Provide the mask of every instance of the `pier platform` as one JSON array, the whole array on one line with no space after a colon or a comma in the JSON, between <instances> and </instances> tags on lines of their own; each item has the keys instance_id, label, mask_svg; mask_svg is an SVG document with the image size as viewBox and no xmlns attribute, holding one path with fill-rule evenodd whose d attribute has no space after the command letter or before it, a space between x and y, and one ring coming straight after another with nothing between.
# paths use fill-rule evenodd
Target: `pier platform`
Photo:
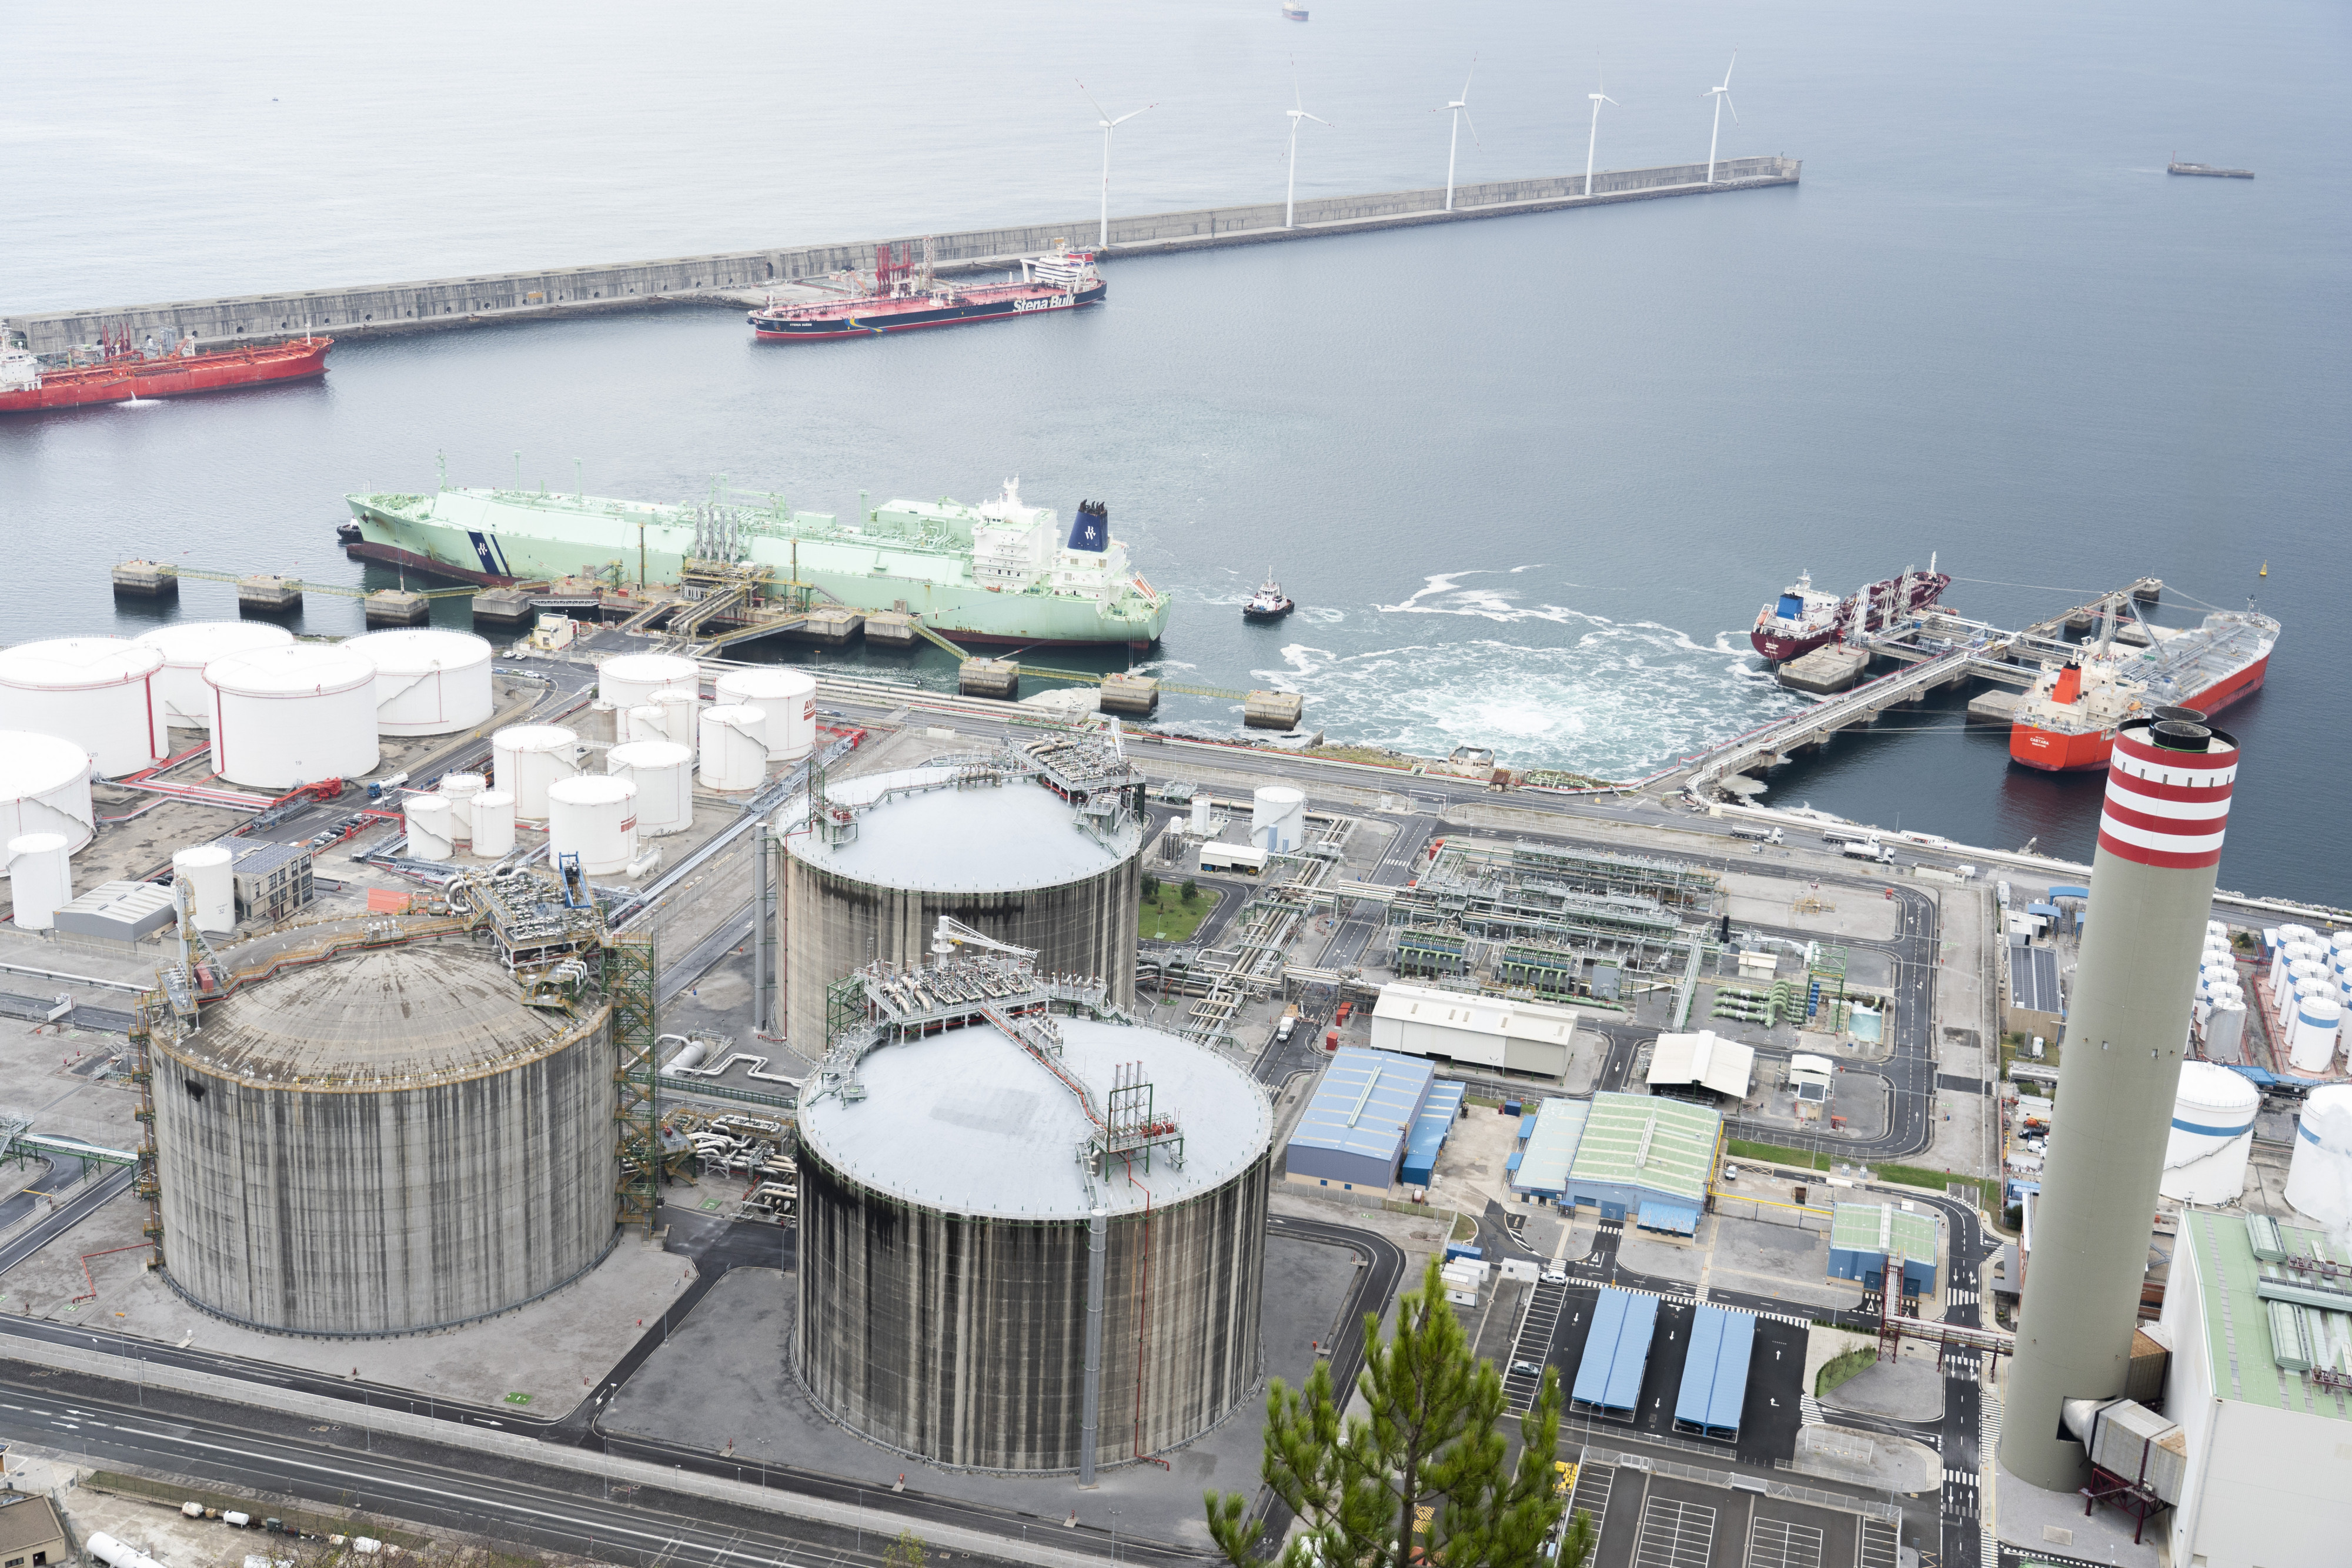
<instances>
[{"instance_id":1,"label":"pier platform","mask_svg":"<svg viewBox=\"0 0 2352 1568\"><path fill-rule=\"evenodd\" d=\"M813 245L609 264L0 317L0 344L17 342L37 353L60 353L108 333L173 341L190 333L209 348L276 340L311 329L346 343L364 338L534 319L687 305L757 306L772 291L875 265L876 242ZM1559 175L1456 186L1450 212L1442 187L1297 201L1294 226L1284 226L1285 204L1276 202L1112 218L1106 256L1155 254L1796 184L1802 161L1772 156L1718 160L1712 183L1705 162L1596 172ZM938 272L999 271L1066 241L1083 244L1097 233L1097 218L1090 217L906 238L928 246Z\"/></svg>"},{"instance_id":2,"label":"pier platform","mask_svg":"<svg viewBox=\"0 0 2352 1568\"><path fill-rule=\"evenodd\" d=\"M1867 668L1871 658L1866 651L1832 643L1780 665L1777 677L1785 687L1811 693L1825 694L1844 690L1861 677Z\"/></svg>"}]
</instances>

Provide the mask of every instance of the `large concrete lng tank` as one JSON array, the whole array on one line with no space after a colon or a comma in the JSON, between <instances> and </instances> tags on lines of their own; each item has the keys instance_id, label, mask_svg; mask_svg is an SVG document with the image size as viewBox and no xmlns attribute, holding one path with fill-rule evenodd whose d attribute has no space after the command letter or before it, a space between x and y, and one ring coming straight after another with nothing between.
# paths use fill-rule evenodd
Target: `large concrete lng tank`
<instances>
[{"instance_id":1,"label":"large concrete lng tank","mask_svg":"<svg viewBox=\"0 0 2352 1568\"><path fill-rule=\"evenodd\" d=\"M462 1322L522 1305L592 1269L614 1242L615 1125L608 1008L592 1003L576 1011L526 1007L515 981L494 954L438 944L363 953L280 974L205 1007L193 1032L158 1031L152 1051L164 1270L174 1287L203 1309L254 1327L314 1335L404 1333Z\"/></svg>"},{"instance_id":2,"label":"large concrete lng tank","mask_svg":"<svg viewBox=\"0 0 2352 1568\"><path fill-rule=\"evenodd\" d=\"M842 1424L888 1448L953 1467L1002 1470L1068 1470L1135 1459L1201 1435L1249 1398L1258 1370L1265 1238L1273 1124L1268 1097L1244 1070L1201 1045L1150 1029L1088 1019L1053 1019L1056 1051L1041 1056L986 1021L876 1047L858 1065L859 1093L805 1096L802 1105L795 1363L808 1392ZM1104 1260L1093 1453L1086 1454L1088 1297L1095 1247ZM1138 1151L1108 1154L1077 1086L1110 1124L1164 1140Z\"/></svg>"},{"instance_id":3,"label":"large concrete lng tank","mask_svg":"<svg viewBox=\"0 0 2352 1568\"><path fill-rule=\"evenodd\" d=\"M830 786L816 826L787 838L785 1017L794 1048L814 1056L824 1050L826 987L869 961L922 962L938 916L946 914L994 939L1035 951L1040 970L1100 977L1118 1007L1132 1005L1141 881L1140 783L1116 752L1090 743L1058 739L982 759L869 775Z\"/></svg>"}]
</instances>

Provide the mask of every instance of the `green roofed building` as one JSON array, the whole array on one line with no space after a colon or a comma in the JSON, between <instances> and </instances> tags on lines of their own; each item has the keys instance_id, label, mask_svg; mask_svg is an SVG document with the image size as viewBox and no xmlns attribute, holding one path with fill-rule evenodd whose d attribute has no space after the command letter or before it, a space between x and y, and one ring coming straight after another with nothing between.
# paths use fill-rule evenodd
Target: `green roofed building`
<instances>
[{"instance_id":1,"label":"green roofed building","mask_svg":"<svg viewBox=\"0 0 2352 1568\"><path fill-rule=\"evenodd\" d=\"M1835 1203L1829 1245L1828 1277L1859 1281L1869 1291L1885 1291L1891 1275L1898 1281L1898 1294L1929 1294L1935 1291L1938 1238L1937 1221L1933 1212L1907 1209L1893 1203Z\"/></svg>"},{"instance_id":2,"label":"green roofed building","mask_svg":"<svg viewBox=\"0 0 2352 1568\"><path fill-rule=\"evenodd\" d=\"M1706 1202L1724 1132L1722 1116L1715 1110L1675 1100L1604 1092L1594 1096L1568 1176L1564 1202L1570 1206L1595 1206L1605 1219L1631 1220L1645 1228L1691 1235Z\"/></svg>"}]
</instances>

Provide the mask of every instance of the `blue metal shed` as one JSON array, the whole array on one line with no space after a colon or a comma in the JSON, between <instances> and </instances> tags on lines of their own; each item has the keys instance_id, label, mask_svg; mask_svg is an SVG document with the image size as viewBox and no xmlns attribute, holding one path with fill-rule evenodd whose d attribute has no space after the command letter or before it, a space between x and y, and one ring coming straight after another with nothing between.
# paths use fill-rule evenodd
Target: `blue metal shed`
<instances>
[{"instance_id":1,"label":"blue metal shed","mask_svg":"<svg viewBox=\"0 0 2352 1568\"><path fill-rule=\"evenodd\" d=\"M1701 1303L1695 1308L1691 1341L1677 1396L1675 1426L1680 1429L1724 1438L1737 1437L1744 1406L1745 1389L1753 1347L1756 1320L1750 1315Z\"/></svg>"},{"instance_id":2,"label":"blue metal shed","mask_svg":"<svg viewBox=\"0 0 2352 1568\"><path fill-rule=\"evenodd\" d=\"M1604 1287L1601 1291L1573 1386L1573 1403L1606 1409L1633 1410L1637 1402L1656 1322L1658 1298Z\"/></svg>"},{"instance_id":3,"label":"blue metal shed","mask_svg":"<svg viewBox=\"0 0 2352 1568\"><path fill-rule=\"evenodd\" d=\"M1699 1211L1696 1207L1650 1199L1643 1202L1637 1213L1636 1224L1639 1228L1686 1236L1695 1235Z\"/></svg>"},{"instance_id":4,"label":"blue metal shed","mask_svg":"<svg viewBox=\"0 0 2352 1568\"><path fill-rule=\"evenodd\" d=\"M1460 1082L1440 1081L1432 1083L1423 1105L1410 1132L1400 1174L1404 1184L1426 1187L1433 1181L1434 1162L1457 1116L1467 1087Z\"/></svg>"}]
</instances>

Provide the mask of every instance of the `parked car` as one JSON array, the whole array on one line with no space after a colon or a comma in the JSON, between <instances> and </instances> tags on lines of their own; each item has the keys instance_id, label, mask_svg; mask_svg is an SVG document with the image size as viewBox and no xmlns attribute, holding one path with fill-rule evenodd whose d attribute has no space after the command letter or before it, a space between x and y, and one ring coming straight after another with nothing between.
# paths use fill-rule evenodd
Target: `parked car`
<instances>
[{"instance_id":1,"label":"parked car","mask_svg":"<svg viewBox=\"0 0 2352 1568\"><path fill-rule=\"evenodd\" d=\"M1510 1369L1513 1374L1540 1378L1543 1369L1539 1364L1524 1360L1513 1360L1510 1364Z\"/></svg>"},{"instance_id":2,"label":"parked car","mask_svg":"<svg viewBox=\"0 0 2352 1568\"><path fill-rule=\"evenodd\" d=\"M1564 1270L1555 1268L1544 1271L1540 1277L1541 1282L1546 1284L1565 1285L1569 1281L1569 1276Z\"/></svg>"},{"instance_id":3,"label":"parked car","mask_svg":"<svg viewBox=\"0 0 2352 1568\"><path fill-rule=\"evenodd\" d=\"M1724 1167L1722 1179L1727 1184L1736 1183L1739 1176L1739 1170L1736 1165L1727 1164Z\"/></svg>"}]
</instances>

